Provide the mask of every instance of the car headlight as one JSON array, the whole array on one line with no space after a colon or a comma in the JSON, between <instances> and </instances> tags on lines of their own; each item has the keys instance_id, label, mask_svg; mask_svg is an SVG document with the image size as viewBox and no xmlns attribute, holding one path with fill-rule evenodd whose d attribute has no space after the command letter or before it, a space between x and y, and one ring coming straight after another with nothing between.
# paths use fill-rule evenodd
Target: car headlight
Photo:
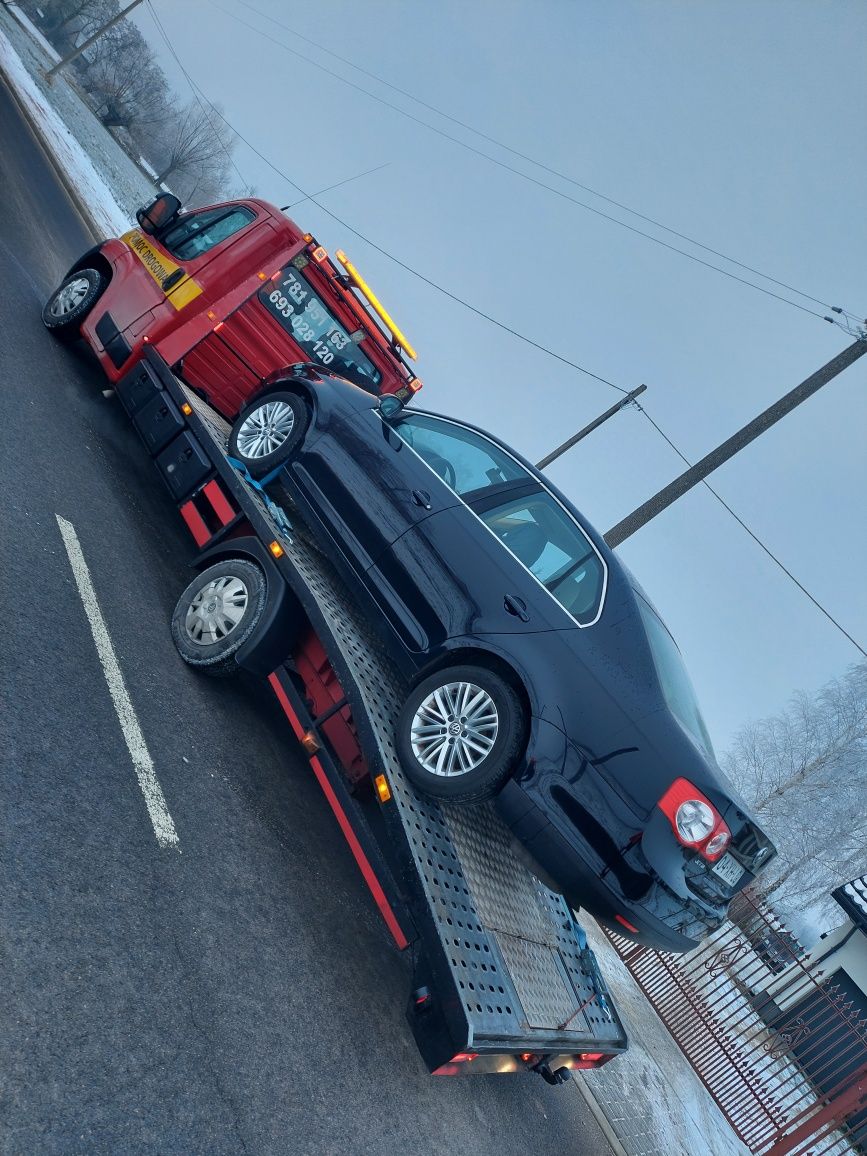
<instances>
[{"instance_id":1,"label":"car headlight","mask_svg":"<svg viewBox=\"0 0 867 1156\"><path fill-rule=\"evenodd\" d=\"M715 817L710 807L705 803L697 799L687 799L677 809L675 819L678 834L684 842L695 845L700 844L711 835L716 824Z\"/></svg>"}]
</instances>

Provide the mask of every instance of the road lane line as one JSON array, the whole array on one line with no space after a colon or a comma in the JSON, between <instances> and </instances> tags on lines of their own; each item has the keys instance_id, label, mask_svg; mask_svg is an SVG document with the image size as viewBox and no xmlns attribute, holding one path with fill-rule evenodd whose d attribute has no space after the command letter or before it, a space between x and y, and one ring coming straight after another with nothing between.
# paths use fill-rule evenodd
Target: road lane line
<instances>
[{"instance_id":1,"label":"road lane line","mask_svg":"<svg viewBox=\"0 0 867 1156\"><path fill-rule=\"evenodd\" d=\"M70 522L56 514L56 519L62 536L73 574L89 623L98 655L122 731L148 811L158 843L163 847L178 846L179 840L160 785L134 709L125 685L121 670L101 611L76 531Z\"/></svg>"}]
</instances>

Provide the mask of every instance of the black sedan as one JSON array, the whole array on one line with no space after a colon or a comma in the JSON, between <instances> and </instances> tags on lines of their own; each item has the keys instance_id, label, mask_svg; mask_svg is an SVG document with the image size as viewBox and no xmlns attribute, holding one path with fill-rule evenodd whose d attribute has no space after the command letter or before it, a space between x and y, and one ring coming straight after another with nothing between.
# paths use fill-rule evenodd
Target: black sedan
<instances>
[{"instance_id":1,"label":"black sedan","mask_svg":"<svg viewBox=\"0 0 867 1156\"><path fill-rule=\"evenodd\" d=\"M669 951L686 951L722 922L729 901L774 856L774 848L721 775L679 650L651 602L599 535L560 492L522 457L481 430L442 416L403 408L395 398L377 399L341 379L296 366L290 378L275 381L236 419L229 450L258 478L278 477L366 607L411 688L398 722L397 744L406 774L420 790L447 801L469 803L495 796L500 811L545 880L554 879L574 907L584 906L617 931Z\"/></svg>"}]
</instances>

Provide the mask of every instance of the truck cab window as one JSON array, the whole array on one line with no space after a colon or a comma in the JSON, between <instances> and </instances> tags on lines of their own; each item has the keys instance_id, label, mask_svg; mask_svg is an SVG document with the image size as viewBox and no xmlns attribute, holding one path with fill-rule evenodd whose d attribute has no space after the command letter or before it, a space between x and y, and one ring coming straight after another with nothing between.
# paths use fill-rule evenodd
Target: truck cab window
<instances>
[{"instance_id":1,"label":"truck cab window","mask_svg":"<svg viewBox=\"0 0 867 1156\"><path fill-rule=\"evenodd\" d=\"M530 475L514 459L485 437L454 422L426 415L409 413L395 426L397 434L459 495L474 494L507 482L529 479Z\"/></svg>"},{"instance_id":2,"label":"truck cab window","mask_svg":"<svg viewBox=\"0 0 867 1156\"><path fill-rule=\"evenodd\" d=\"M238 232L255 219L255 214L247 208L237 206L212 209L186 214L160 238L161 244L174 256L182 260L190 260L205 253Z\"/></svg>"}]
</instances>

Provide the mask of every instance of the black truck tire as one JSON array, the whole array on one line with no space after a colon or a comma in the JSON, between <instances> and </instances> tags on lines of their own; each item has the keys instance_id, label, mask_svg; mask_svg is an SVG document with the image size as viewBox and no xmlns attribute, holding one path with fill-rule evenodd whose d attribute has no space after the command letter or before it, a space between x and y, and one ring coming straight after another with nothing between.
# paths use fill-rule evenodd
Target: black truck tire
<instances>
[{"instance_id":1,"label":"black truck tire","mask_svg":"<svg viewBox=\"0 0 867 1156\"><path fill-rule=\"evenodd\" d=\"M106 279L97 269L85 268L68 276L49 297L42 309L42 319L46 328L62 341L71 341L78 337L81 325L106 287Z\"/></svg>"},{"instance_id":2,"label":"black truck tire","mask_svg":"<svg viewBox=\"0 0 867 1156\"><path fill-rule=\"evenodd\" d=\"M289 460L303 438L309 423L309 415L303 398L286 390L267 393L247 405L238 416L232 428L229 440L229 454L243 463L253 478L261 478Z\"/></svg>"},{"instance_id":3,"label":"black truck tire","mask_svg":"<svg viewBox=\"0 0 867 1156\"><path fill-rule=\"evenodd\" d=\"M408 778L422 793L455 803L477 803L494 796L513 772L525 746L527 723L519 695L501 676L483 667L463 665L444 668L425 679L412 690L400 714L396 729L396 742L401 764Z\"/></svg>"},{"instance_id":4,"label":"black truck tire","mask_svg":"<svg viewBox=\"0 0 867 1156\"><path fill-rule=\"evenodd\" d=\"M238 672L235 654L254 632L265 608L267 593L267 582L263 571L250 560L235 558L220 561L199 573L180 596L171 620L172 638L179 653L186 663L212 676L225 677Z\"/></svg>"}]
</instances>

